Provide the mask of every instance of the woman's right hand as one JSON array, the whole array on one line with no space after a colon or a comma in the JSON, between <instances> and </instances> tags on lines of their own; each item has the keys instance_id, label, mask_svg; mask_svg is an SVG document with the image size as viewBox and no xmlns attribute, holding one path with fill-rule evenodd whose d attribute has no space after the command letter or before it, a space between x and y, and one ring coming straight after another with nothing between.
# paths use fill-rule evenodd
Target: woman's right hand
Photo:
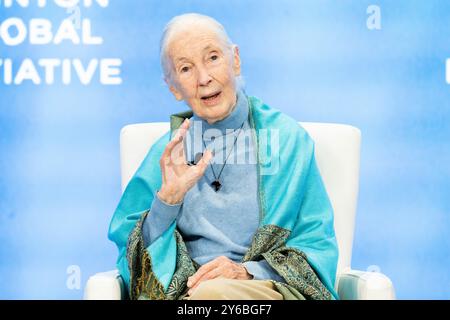
<instances>
[{"instance_id":1,"label":"woman's right hand","mask_svg":"<svg viewBox=\"0 0 450 320\"><path fill-rule=\"evenodd\" d=\"M202 157L196 165L191 166L187 164L182 141L185 137L189 128L190 122L187 118L182 124L173 138L167 145L160 160L160 164L162 177L162 185L158 193L158 197L163 201L169 204L177 204L182 202L185 195L197 182L204 174L210 161L213 158L211 150L206 150Z\"/></svg>"}]
</instances>

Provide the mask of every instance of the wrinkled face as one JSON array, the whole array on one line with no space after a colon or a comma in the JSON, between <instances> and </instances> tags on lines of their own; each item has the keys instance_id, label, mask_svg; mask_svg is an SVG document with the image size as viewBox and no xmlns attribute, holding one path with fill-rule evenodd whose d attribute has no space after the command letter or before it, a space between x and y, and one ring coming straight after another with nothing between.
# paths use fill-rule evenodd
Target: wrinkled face
<instances>
[{"instance_id":1,"label":"wrinkled face","mask_svg":"<svg viewBox=\"0 0 450 320\"><path fill-rule=\"evenodd\" d=\"M171 66L171 78L168 83L171 91L177 100L184 100L198 116L211 123L224 119L234 108L236 101L236 86L235 77L240 74L240 60L237 46L232 54L232 48L227 48L215 33L207 28L192 28L185 31L177 33L168 45L167 52L169 62Z\"/></svg>"}]
</instances>

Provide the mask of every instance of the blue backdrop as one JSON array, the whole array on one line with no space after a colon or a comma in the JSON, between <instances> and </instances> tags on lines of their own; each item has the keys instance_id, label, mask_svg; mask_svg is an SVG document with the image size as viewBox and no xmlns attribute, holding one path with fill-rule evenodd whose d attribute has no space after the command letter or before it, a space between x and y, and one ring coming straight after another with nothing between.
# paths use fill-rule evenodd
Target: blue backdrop
<instances>
[{"instance_id":1,"label":"blue backdrop","mask_svg":"<svg viewBox=\"0 0 450 320\"><path fill-rule=\"evenodd\" d=\"M22 85L10 85L0 82L0 299L80 299L89 274L114 268L117 249L107 238L108 224L120 197L119 132L124 125L138 122L167 121L170 114L184 109L184 105L175 101L162 80L158 52L159 37L166 22L175 15L188 12L197 12L213 16L224 24L232 40L240 46L247 92L301 121L346 123L359 127L363 133L360 188L352 266L358 269L380 270L393 280L398 298L450 299L450 219L449 181L450 175L450 85L445 82L445 62L450 56L450 3L443 1L314 1L237 1L111 0L107 9L94 4L91 8L79 7L81 18L91 19L93 32L105 39L101 46L87 46L70 44L6 46L0 39L0 59L11 58L16 64L26 58L78 58L87 63L91 58L121 58L122 85L104 86L95 81L86 86L75 80L71 84L35 85L26 80ZM26 22L35 17L50 19L56 26L70 14L49 1L46 8L14 6L6 9L0 0L0 22L16 16ZM378 28L369 28L366 21L371 17L366 8L376 4L382 13ZM73 280L74 273L81 275L79 287Z\"/></svg>"}]
</instances>

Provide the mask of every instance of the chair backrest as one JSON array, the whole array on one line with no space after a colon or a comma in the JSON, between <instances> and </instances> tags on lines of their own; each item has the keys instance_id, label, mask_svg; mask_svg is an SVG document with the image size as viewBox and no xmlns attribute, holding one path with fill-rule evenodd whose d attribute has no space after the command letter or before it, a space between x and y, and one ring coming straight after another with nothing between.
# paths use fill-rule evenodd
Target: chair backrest
<instances>
[{"instance_id":1,"label":"chair backrest","mask_svg":"<svg viewBox=\"0 0 450 320\"><path fill-rule=\"evenodd\" d=\"M359 185L359 171L361 134L359 129L348 125L323 123L311 123L299 122L310 135L315 142L315 154L318 165L334 210L334 224L339 250L338 274L351 266L351 259L356 209ZM147 123L127 125L121 130L120 143L122 190L124 189L146 155L152 144L165 133L169 130L169 122L161 122L157 123Z\"/></svg>"}]
</instances>

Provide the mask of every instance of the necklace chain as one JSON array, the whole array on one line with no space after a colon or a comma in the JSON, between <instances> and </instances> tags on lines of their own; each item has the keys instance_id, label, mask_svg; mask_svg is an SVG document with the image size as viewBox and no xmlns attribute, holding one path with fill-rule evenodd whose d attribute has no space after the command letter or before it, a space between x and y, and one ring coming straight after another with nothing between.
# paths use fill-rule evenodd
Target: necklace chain
<instances>
[{"instance_id":1,"label":"necklace chain","mask_svg":"<svg viewBox=\"0 0 450 320\"><path fill-rule=\"evenodd\" d=\"M233 146L229 152L221 169L217 178L213 167L211 163L210 165L214 178L214 183L213 181L212 186L214 186L216 190L215 189L216 192L220 189L221 185L219 180L223 170L226 164L228 159L232 152L236 144L238 138L241 132L244 125L245 121L244 121L241 126L238 133L235 138L233 145ZM206 145L203 138L203 132L202 135L202 141L205 148L206 150Z\"/></svg>"}]
</instances>

